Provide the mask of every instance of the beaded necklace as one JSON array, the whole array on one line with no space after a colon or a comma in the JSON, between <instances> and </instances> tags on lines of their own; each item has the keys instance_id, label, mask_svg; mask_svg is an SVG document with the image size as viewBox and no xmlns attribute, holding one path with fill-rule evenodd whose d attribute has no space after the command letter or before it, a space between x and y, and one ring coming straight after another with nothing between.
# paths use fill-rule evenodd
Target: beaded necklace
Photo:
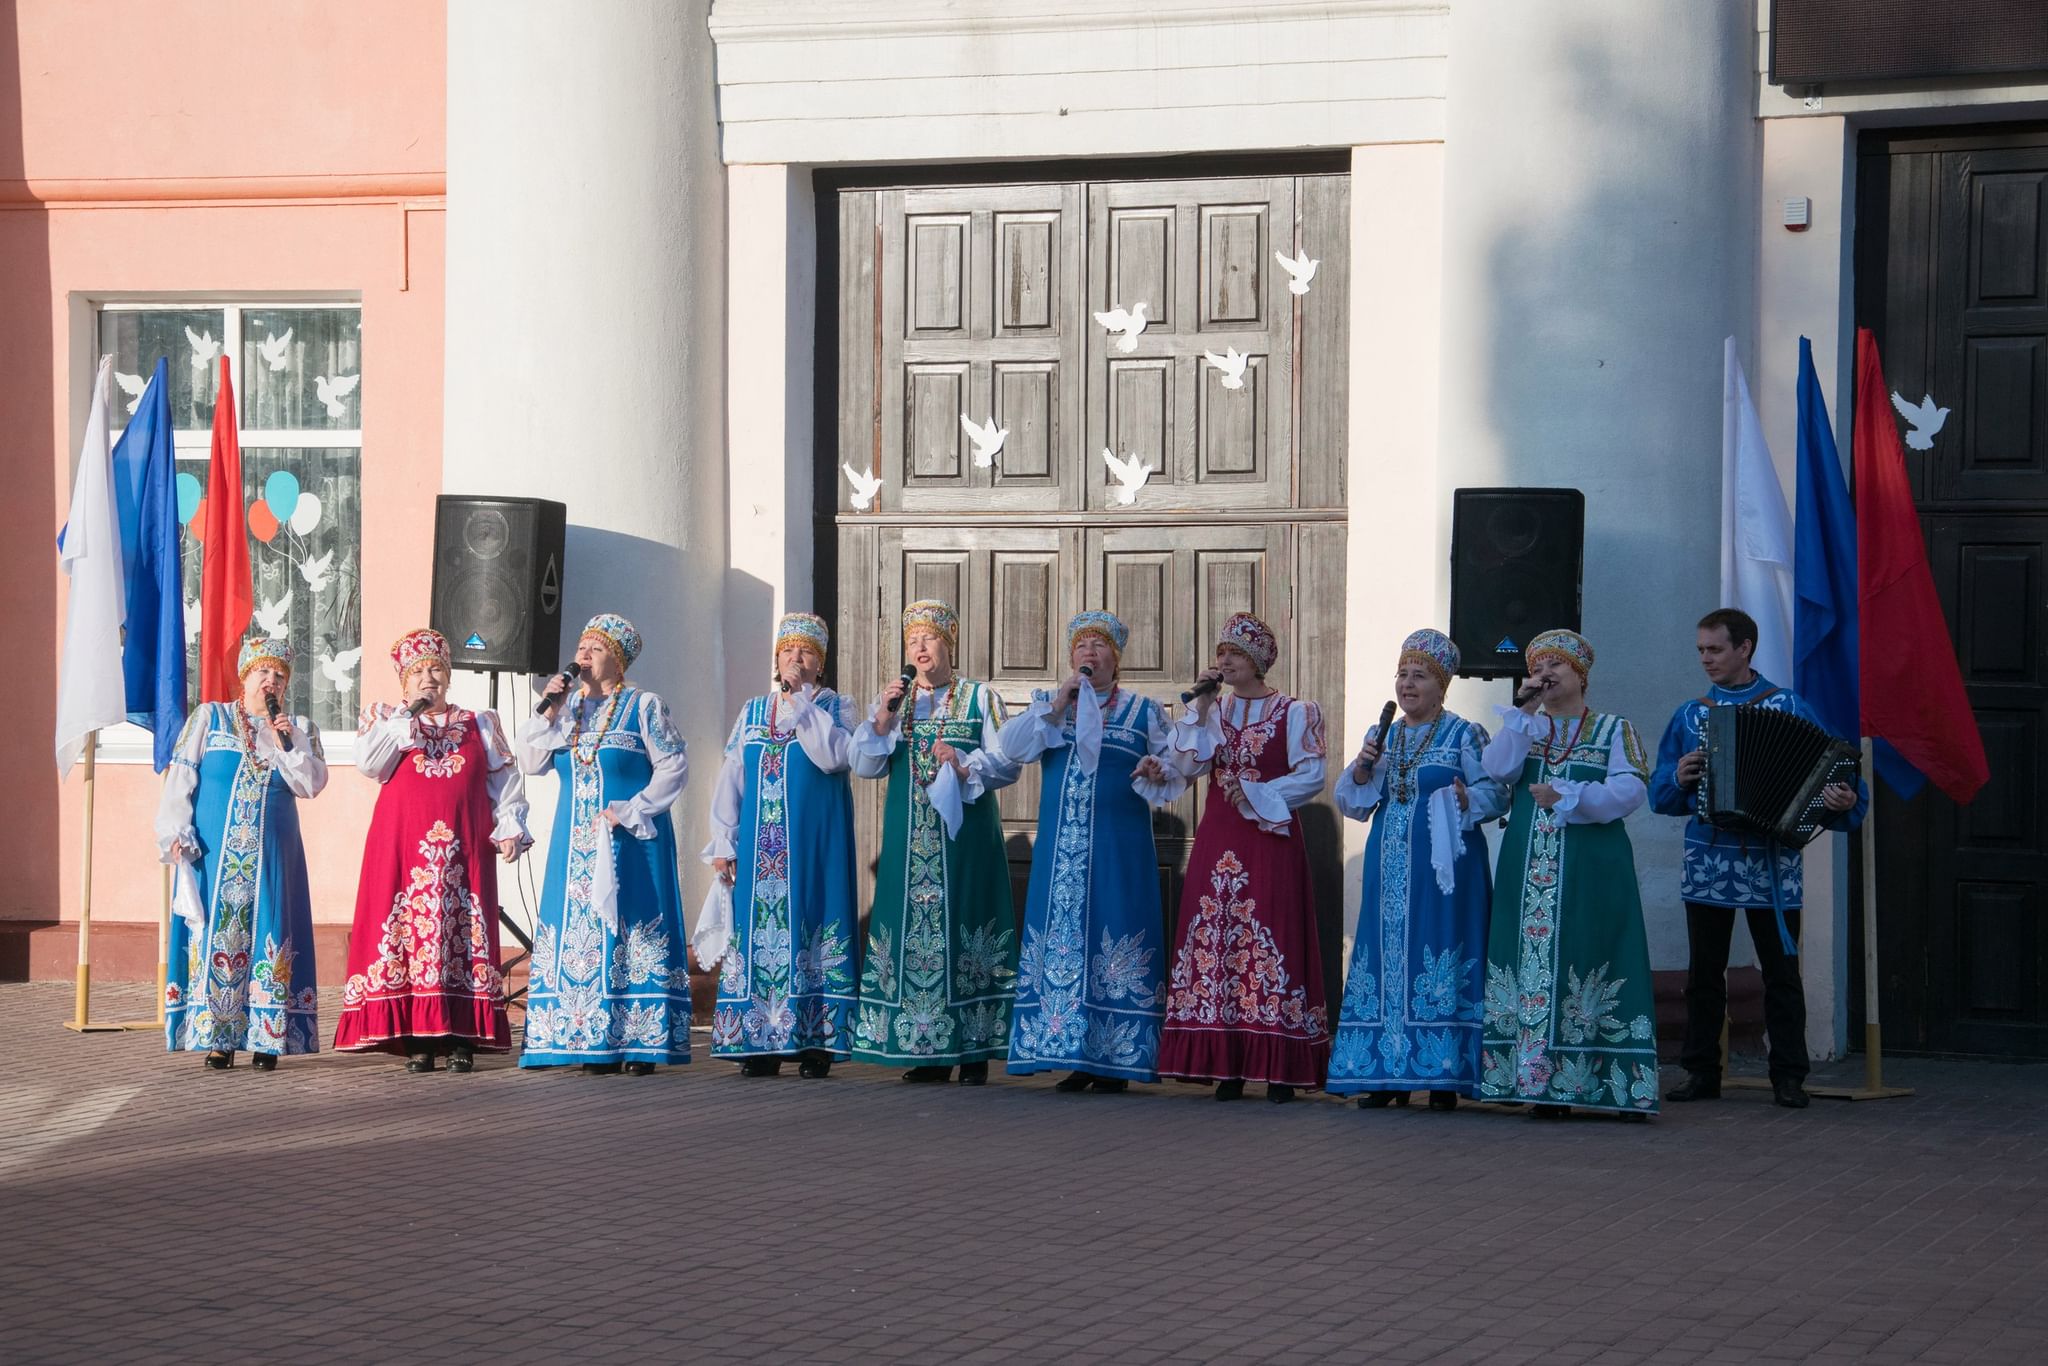
<instances>
[{"instance_id":1,"label":"beaded necklace","mask_svg":"<svg viewBox=\"0 0 2048 1366\"><path fill-rule=\"evenodd\" d=\"M257 752L253 714L240 702L232 704L239 723L239 738L247 763L260 773L268 773L270 762L258 756Z\"/></svg>"},{"instance_id":2,"label":"beaded necklace","mask_svg":"<svg viewBox=\"0 0 2048 1366\"><path fill-rule=\"evenodd\" d=\"M1394 734L1392 751L1394 778L1394 796L1396 801L1405 804L1415 796L1415 783L1412 775L1424 755L1430 750L1445 713L1440 709L1417 745L1410 751L1404 750L1401 744L1402 737L1417 728L1403 721Z\"/></svg>"},{"instance_id":3,"label":"beaded necklace","mask_svg":"<svg viewBox=\"0 0 2048 1366\"><path fill-rule=\"evenodd\" d=\"M604 737L613 727L625 688L622 682L609 696L597 731L586 743L583 722L583 707L580 700L574 709L571 739L571 750L579 761L587 764L593 762Z\"/></svg>"},{"instance_id":4,"label":"beaded necklace","mask_svg":"<svg viewBox=\"0 0 2048 1366\"><path fill-rule=\"evenodd\" d=\"M1549 717L1549 732L1546 738L1543 751L1543 760L1546 768L1566 761L1582 739L1584 730L1590 718L1590 708L1585 708L1578 719L1576 727L1562 751L1553 755L1553 746L1557 736L1557 718Z\"/></svg>"},{"instance_id":5,"label":"beaded necklace","mask_svg":"<svg viewBox=\"0 0 2048 1366\"><path fill-rule=\"evenodd\" d=\"M963 698L967 690L957 677L944 686L950 689L942 716L936 708L933 716L923 721L915 720L916 691L929 691L935 699L939 688L926 689L921 686L914 690L909 701L912 711L911 729L912 739L911 755L914 780L922 787L928 787L936 776L938 763L932 754L933 747L942 736L946 725L964 719Z\"/></svg>"}]
</instances>

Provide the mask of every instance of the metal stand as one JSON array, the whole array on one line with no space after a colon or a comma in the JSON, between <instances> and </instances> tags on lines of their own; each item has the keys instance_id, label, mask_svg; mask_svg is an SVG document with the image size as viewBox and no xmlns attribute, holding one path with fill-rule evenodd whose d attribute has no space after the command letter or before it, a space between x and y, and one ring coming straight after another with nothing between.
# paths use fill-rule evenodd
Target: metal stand
<instances>
[{"instance_id":1,"label":"metal stand","mask_svg":"<svg viewBox=\"0 0 2048 1366\"><path fill-rule=\"evenodd\" d=\"M156 1020L116 1022L92 1021L90 1011L90 967L89 944L92 907L97 735L96 730L85 737L83 753L84 771L83 863L81 904L78 931L74 1018L63 1023L65 1028L81 1033L122 1032L162 1028L163 991L158 989L159 1015ZM159 981L164 980L167 970L163 951L164 931L160 928Z\"/></svg>"}]
</instances>

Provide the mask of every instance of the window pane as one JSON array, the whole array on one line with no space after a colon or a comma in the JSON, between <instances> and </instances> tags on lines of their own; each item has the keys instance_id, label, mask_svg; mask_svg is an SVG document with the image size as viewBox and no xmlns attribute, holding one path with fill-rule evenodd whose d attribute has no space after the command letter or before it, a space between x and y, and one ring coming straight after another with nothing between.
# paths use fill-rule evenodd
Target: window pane
<instances>
[{"instance_id":1,"label":"window pane","mask_svg":"<svg viewBox=\"0 0 2048 1366\"><path fill-rule=\"evenodd\" d=\"M352 430L361 428L360 310L352 308L248 308L242 313L242 425L249 429Z\"/></svg>"},{"instance_id":2,"label":"window pane","mask_svg":"<svg viewBox=\"0 0 2048 1366\"><path fill-rule=\"evenodd\" d=\"M160 356L168 359L171 416L176 429L205 431L211 427L225 327L222 309L166 309L143 311L104 310L100 315L100 350L113 356L117 379L110 410L111 426L117 431L124 428Z\"/></svg>"},{"instance_id":3,"label":"window pane","mask_svg":"<svg viewBox=\"0 0 2048 1366\"><path fill-rule=\"evenodd\" d=\"M292 711L309 715L322 730L353 731L360 700L360 450L352 448L245 448L242 452L245 506L250 526L251 571L256 616L249 633L284 636L298 652L289 692ZM183 547L190 677L195 697L198 681L198 621L202 557L195 527L188 523ZM179 475L191 475L205 491L208 466L204 460L180 460Z\"/></svg>"}]
</instances>

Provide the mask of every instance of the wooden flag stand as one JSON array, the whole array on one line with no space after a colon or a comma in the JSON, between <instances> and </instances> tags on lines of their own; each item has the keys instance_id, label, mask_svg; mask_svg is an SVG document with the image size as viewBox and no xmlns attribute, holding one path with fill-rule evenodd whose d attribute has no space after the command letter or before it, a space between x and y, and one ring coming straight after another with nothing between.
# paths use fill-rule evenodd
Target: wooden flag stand
<instances>
[{"instance_id":1,"label":"wooden flag stand","mask_svg":"<svg viewBox=\"0 0 2048 1366\"><path fill-rule=\"evenodd\" d=\"M157 1016L155 1020L112 1022L92 1020L90 1010L90 967L89 944L92 903L97 730L86 735L83 752L84 774L84 850L76 974L74 1019L64 1022L64 1027L78 1033L98 1033L151 1030L163 1027L164 991L167 980L168 917L170 905L169 869L166 869L162 915L159 925Z\"/></svg>"}]
</instances>

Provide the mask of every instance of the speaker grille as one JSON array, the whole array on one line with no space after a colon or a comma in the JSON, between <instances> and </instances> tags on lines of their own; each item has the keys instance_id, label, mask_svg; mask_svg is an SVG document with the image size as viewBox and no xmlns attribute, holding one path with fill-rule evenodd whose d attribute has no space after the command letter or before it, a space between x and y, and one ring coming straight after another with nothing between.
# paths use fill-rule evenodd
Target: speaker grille
<instances>
[{"instance_id":1,"label":"speaker grille","mask_svg":"<svg viewBox=\"0 0 2048 1366\"><path fill-rule=\"evenodd\" d=\"M1532 636L1551 628L1579 629L1584 517L1584 495L1577 489L1459 489L1454 492L1450 634L1461 652L1461 674L1480 678L1518 676L1525 671L1523 652Z\"/></svg>"},{"instance_id":2,"label":"speaker grille","mask_svg":"<svg viewBox=\"0 0 2048 1366\"><path fill-rule=\"evenodd\" d=\"M545 500L443 496L437 502L431 623L449 639L457 667L530 673L552 672L560 661L560 615L566 510L562 504Z\"/></svg>"}]
</instances>

